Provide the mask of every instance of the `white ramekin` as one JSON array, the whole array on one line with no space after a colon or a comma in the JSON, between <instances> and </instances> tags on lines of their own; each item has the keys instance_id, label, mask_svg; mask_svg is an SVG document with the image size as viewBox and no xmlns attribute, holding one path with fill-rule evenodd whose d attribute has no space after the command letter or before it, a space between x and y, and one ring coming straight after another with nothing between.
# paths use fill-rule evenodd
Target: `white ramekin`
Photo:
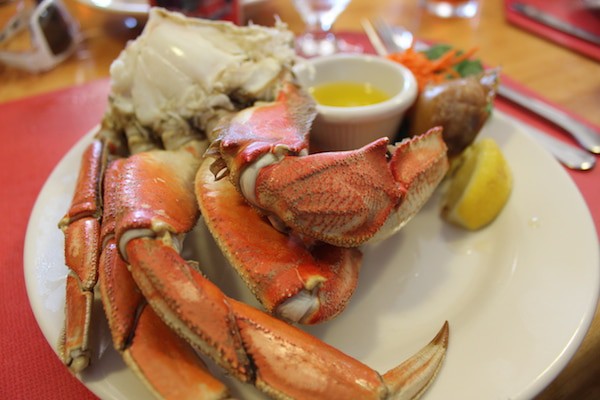
<instances>
[{"instance_id":1,"label":"white ramekin","mask_svg":"<svg viewBox=\"0 0 600 400\"><path fill-rule=\"evenodd\" d=\"M321 57L305 60L297 65L294 70L299 83L306 88L325 83L340 81L366 82L391 95L388 100L372 105L352 107L340 107L317 105L318 114L311 130L311 151L328 151L356 149L382 137L393 139L397 133L405 113L414 102L417 95L417 83L412 73L406 68L399 64L381 57L362 54L336 54L336 55Z\"/></svg>"}]
</instances>

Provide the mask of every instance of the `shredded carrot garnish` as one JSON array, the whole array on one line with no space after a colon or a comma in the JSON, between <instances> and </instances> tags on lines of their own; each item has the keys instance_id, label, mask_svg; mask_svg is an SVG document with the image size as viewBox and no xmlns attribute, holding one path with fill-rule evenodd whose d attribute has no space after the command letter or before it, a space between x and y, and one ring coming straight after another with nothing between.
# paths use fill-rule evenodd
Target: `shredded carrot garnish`
<instances>
[{"instance_id":1,"label":"shredded carrot garnish","mask_svg":"<svg viewBox=\"0 0 600 400\"><path fill-rule=\"evenodd\" d=\"M453 67L463 61L468 59L478 50L474 48L466 52L461 53L455 49L449 50L440 57L434 60L429 60L424 53L416 51L412 47L403 52L388 55L388 59L402 64L413 72L418 84L420 92L429 83L439 83L459 77L458 73Z\"/></svg>"}]
</instances>

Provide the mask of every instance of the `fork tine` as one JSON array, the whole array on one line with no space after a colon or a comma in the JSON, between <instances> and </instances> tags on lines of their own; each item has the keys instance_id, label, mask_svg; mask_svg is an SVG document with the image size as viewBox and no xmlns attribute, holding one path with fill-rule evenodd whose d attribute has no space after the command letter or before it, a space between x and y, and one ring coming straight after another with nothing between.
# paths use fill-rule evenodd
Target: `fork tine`
<instances>
[{"instance_id":1,"label":"fork tine","mask_svg":"<svg viewBox=\"0 0 600 400\"><path fill-rule=\"evenodd\" d=\"M381 38L375 30L373 24L370 20L365 18L361 20L362 27L366 34L371 44L374 48L377 54L381 56L387 56L388 52L385 45L382 41Z\"/></svg>"},{"instance_id":2,"label":"fork tine","mask_svg":"<svg viewBox=\"0 0 600 400\"><path fill-rule=\"evenodd\" d=\"M391 29L381 18L377 18L373 24L377 33L381 38L387 49L391 52L395 52L399 51L398 47L393 38L393 33Z\"/></svg>"},{"instance_id":3,"label":"fork tine","mask_svg":"<svg viewBox=\"0 0 600 400\"><path fill-rule=\"evenodd\" d=\"M388 55L390 53L401 52L411 47L413 43L413 36L411 32L405 29L401 28L400 32L395 32L390 25L381 18L379 17L372 21L368 19L363 19L361 22L364 30L371 43L379 55L384 56Z\"/></svg>"},{"instance_id":4,"label":"fork tine","mask_svg":"<svg viewBox=\"0 0 600 400\"><path fill-rule=\"evenodd\" d=\"M411 47L413 43L413 36L411 32L405 29L402 29L401 33L395 32L389 24L380 17L375 20L373 25L375 30L380 37L389 52L401 52Z\"/></svg>"}]
</instances>

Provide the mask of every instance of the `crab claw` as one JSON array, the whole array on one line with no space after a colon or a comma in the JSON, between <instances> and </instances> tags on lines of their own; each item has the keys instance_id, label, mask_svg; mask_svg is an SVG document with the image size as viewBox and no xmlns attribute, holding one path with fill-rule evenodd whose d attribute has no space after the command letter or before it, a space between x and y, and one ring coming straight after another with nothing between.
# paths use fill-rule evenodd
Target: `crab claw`
<instances>
[{"instance_id":1,"label":"crab claw","mask_svg":"<svg viewBox=\"0 0 600 400\"><path fill-rule=\"evenodd\" d=\"M393 146L388 146L386 138L380 139L360 149L352 151L313 154L305 157L286 157L261 169L257 174L253 193L245 193L248 200L256 206L273 214L294 231L321 241L343 247L355 247L374 237L381 239L389 236L407 223L426 202L448 170L447 149L441 134L441 128L434 128L422 135L407 139Z\"/></svg>"},{"instance_id":2,"label":"crab claw","mask_svg":"<svg viewBox=\"0 0 600 400\"><path fill-rule=\"evenodd\" d=\"M216 174L226 167L231 180L235 185L239 187L242 172L247 166L257 161L264 155L306 154L308 146L308 136L311 124L316 115L315 103L310 96L296 85L288 82L283 86L274 102L266 103L261 103L241 111L215 129L212 134L216 136L209 149L208 154L218 157L218 161L210 169Z\"/></svg>"},{"instance_id":3,"label":"crab claw","mask_svg":"<svg viewBox=\"0 0 600 400\"><path fill-rule=\"evenodd\" d=\"M219 179L228 174L231 181L248 202L269 216L272 223L279 228L286 226L301 236L342 247L356 247L374 237L387 237L406 223L427 200L448 170L447 148L442 137L442 128L434 128L423 134L388 147L388 138L380 139L358 150L307 155L308 133L316 112L313 100L295 84L288 83L283 86L274 102L257 104L224 121L216 131L217 138L211 145L208 155L216 157L209 170Z\"/></svg>"},{"instance_id":4,"label":"crab claw","mask_svg":"<svg viewBox=\"0 0 600 400\"><path fill-rule=\"evenodd\" d=\"M267 311L282 317L287 320L310 324L326 321L338 315L345 307L357 284L362 257L361 251L354 248L341 248L322 243L311 247L273 228L270 223L255 212L227 179L216 180L210 169L213 160L210 156L202 164L196 177L196 194L204 221L223 253Z\"/></svg>"},{"instance_id":5,"label":"crab claw","mask_svg":"<svg viewBox=\"0 0 600 400\"><path fill-rule=\"evenodd\" d=\"M427 201L447 173L449 166L446 143L443 139L441 127L436 127L431 129L424 134L401 142L394 146L389 165L395 180L405 189L405 195L399 207L389 215L385 223L370 241L382 240L392 235L404 226L421 208Z\"/></svg>"},{"instance_id":6,"label":"crab claw","mask_svg":"<svg viewBox=\"0 0 600 400\"><path fill-rule=\"evenodd\" d=\"M286 226L299 235L343 247L356 247L374 237L387 237L405 224L425 203L448 170L447 148L442 137L442 129L438 127L389 147L387 138L380 139L357 150L307 155L307 135L315 115L314 101L294 84L285 84L273 103L262 103L246 109L226 121L217 130L218 136L211 146L208 154L216 158L210 169L219 180L227 170L231 181L247 201L267 215L278 228Z\"/></svg>"}]
</instances>

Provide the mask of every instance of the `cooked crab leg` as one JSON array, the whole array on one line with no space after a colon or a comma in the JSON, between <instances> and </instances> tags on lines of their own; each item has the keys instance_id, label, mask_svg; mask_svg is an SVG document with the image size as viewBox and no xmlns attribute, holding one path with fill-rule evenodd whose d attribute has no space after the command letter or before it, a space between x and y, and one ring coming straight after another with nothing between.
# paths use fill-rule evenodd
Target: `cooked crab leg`
<instances>
[{"instance_id":1,"label":"cooked crab leg","mask_svg":"<svg viewBox=\"0 0 600 400\"><path fill-rule=\"evenodd\" d=\"M127 365L142 379L158 398L185 399L222 399L229 398L228 390L224 384L212 376L192 347L165 324L146 303L133 280L125 262L119 256L114 238L109 240L102 253L99 274L99 279L102 301L109 324L114 346L122 355Z\"/></svg>"},{"instance_id":2,"label":"cooked crab leg","mask_svg":"<svg viewBox=\"0 0 600 400\"><path fill-rule=\"evenodd\" d=\"M317 244L309 248L304 243L273 228L268 221L256 213L236 190L228 179L216 180L210 168L214 160L209 157L202 164L196 178L196 193L204 221L226 257L267 311L289 320L312 324L333 318L344 309L357 284L362 257L361 252L355 248L342 248L323 243Z\"/></svg>"},{"instance_id":3,"label":"cooked crab leg","mask_svg":"<svg viewBox=\"0 0 600 400\"><path fill-rule=\"evenodd\" d=\"M198 158L185 150L177 151L154 151L137 154L125 159L117 159L107 167L105 181L105 199L102 232L103 249L100 257L99 280L102 301L109 324L114 346L123 356L126 363L148 386L159 398L183 398L223 399L229 397L226 386L212 376L190 345L164 324L147 304L131 276L126 263L120 255L115 238L115 230L120 230L123 223L131 228L122 236L131 237L150 234L145 228L150 226L158 232L179 229L182 233L192 228L196 221L198 213L193 195L187 196L185 182L194 176ZM140 200L136 213L122 213L132 206L127 202L136 198ZM148 181L152 182L153 189L144 197L140 196L140 190L148 189ZM183 190L178 196L171 197L176 189ZM149 220L150 225L139 224ZM161 218L151 218L158 214ZM150 208L151 204L159 208Z\"/></svg>"},{"instance_id":4,"label":"cooked crab leg","mask_svg":"<svg viewBox=\"0 0 600 400\"><path fill-rule=\"evenodd\" d=\"M66 281L65 323L59 346L59 352L62 360L74 372L79 372L89 364L90 357L89 342L89 327L93 297L93 291L98 275L98 260L100 248L100 230L101 208L100 199L102 174L106 161L106 156L103 144L100 140L96 140L87 147L82 157L82 162L72 202L68 211L59 224L65 236L65 263L69 269Z\"/></svg>"},{"instance_id":5,"label":"cooked crab leg","mask_svg":"<svg viewBox=\"0 0 600 400\"><path fill-rule=\"evenodd\" d=\"M375 399L400 398L401 392L413 395L423 393L435 376L443 360L448 340L448 328L445 324L439 335L423 350L406 362L382 376L367 366L299 329L249 306L229 298L179 256L178 252L160 240L149 238L137 238L128 242L125 246L131 265L132 274L142 292L156 312L172 328L238 379L253 384L266 393L275 398L317 399L348 398ZM292 365L293 373L284 367Z\"/></svg>"}]
</instances>

